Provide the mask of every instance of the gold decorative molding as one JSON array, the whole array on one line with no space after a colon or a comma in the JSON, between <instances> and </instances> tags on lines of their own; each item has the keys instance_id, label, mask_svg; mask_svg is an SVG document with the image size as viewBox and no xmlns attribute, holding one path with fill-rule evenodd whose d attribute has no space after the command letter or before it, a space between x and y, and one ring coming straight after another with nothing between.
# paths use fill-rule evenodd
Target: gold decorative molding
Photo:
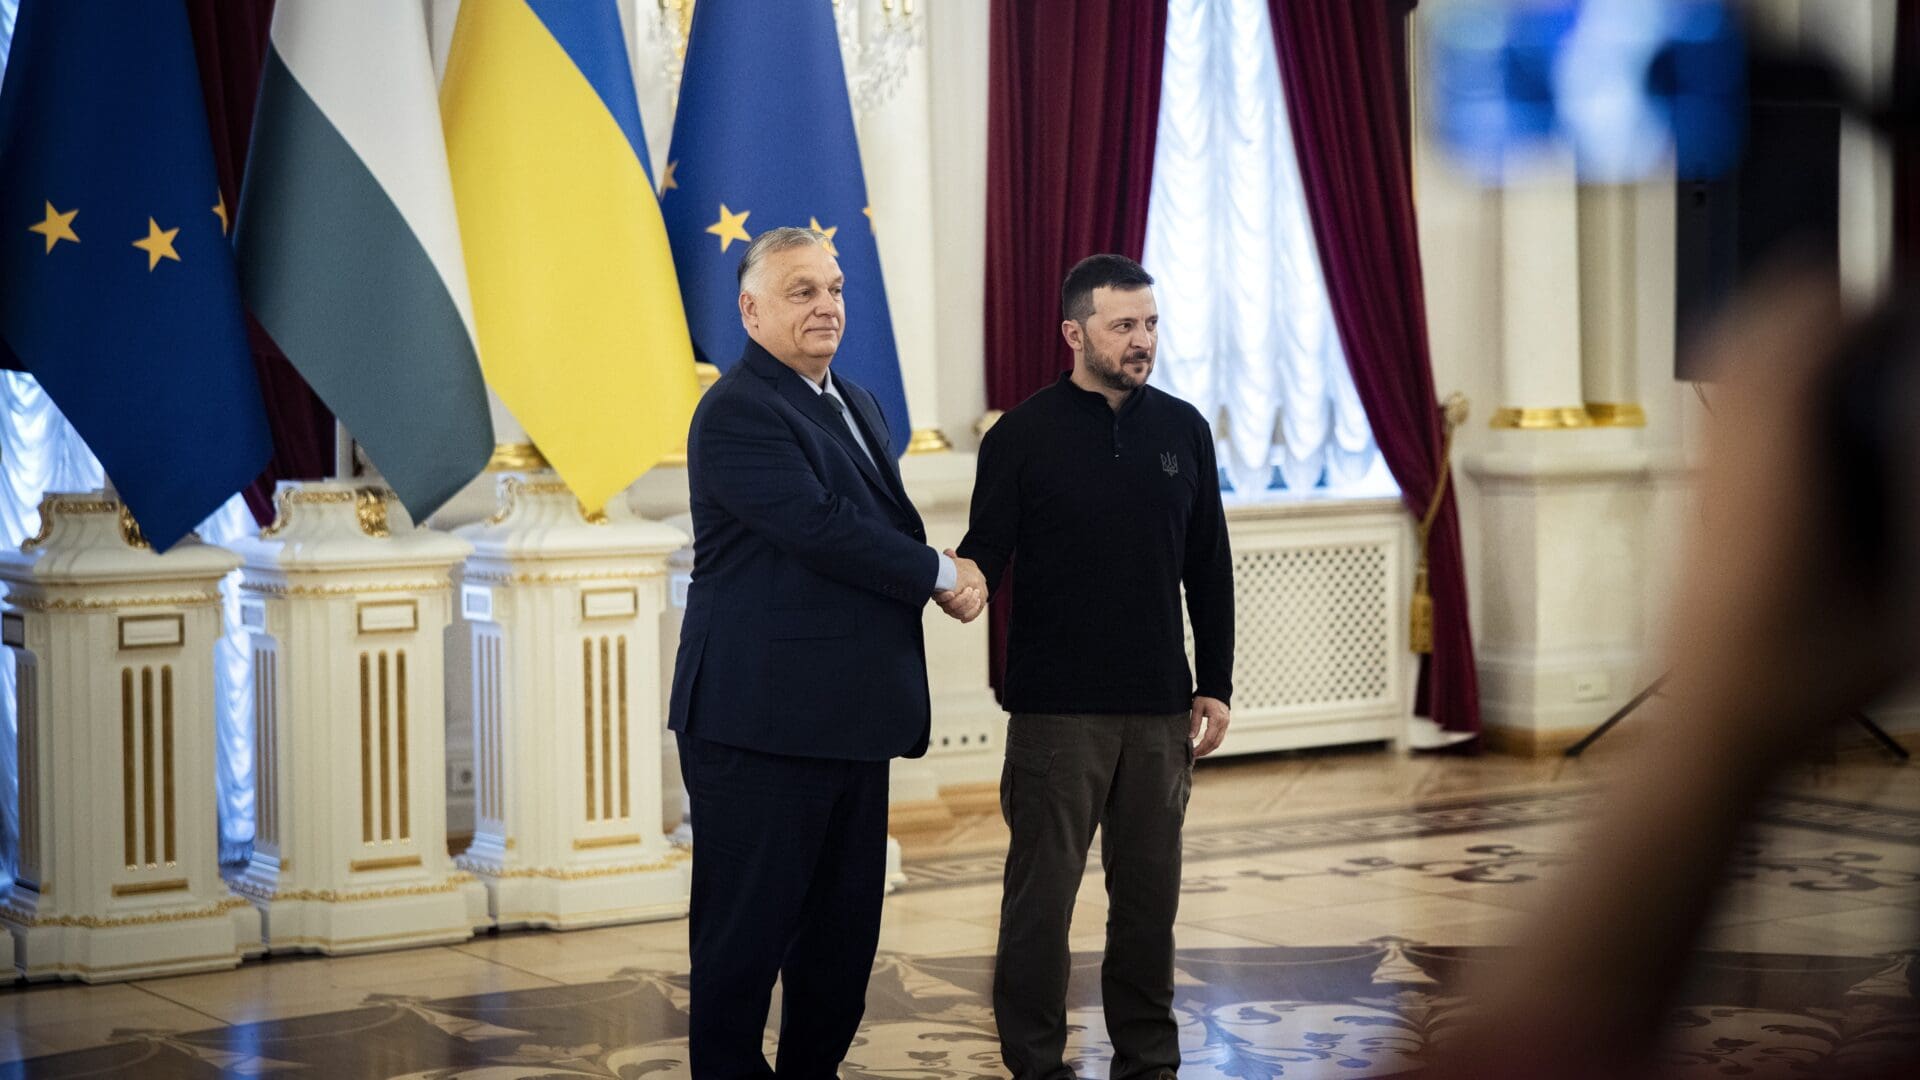
<instances>
[{"instance_id":1,"label":"gold decorative molding","mask_svg":"<svg viewBox=\"0 0 1920 1080\"><path fill-rule=\"evenodd\" d=\"M501 484L498 503L494 512L483 523L489 527L497 526L505 522L513 513L517 498L522 495L532 496L568 494L572 491L564 481L556 479L530 480L509 476ZM580 510L584 518L588 514L583 505Z\"/></svg>"},{"instance_id":2,"label":"gold decorative molding","mask_svg":"<svg viewBox=\"0 0 1920 1080\"><path fill-rule=\"evenodd\" d=\"M952 444L942 432L936 428L923 428L914 430L907 448L907 454L914 455L948 452L952 451Z\"/></svg>"},{"instance_id":3,"label":"gold decorative molding","mask_svg":"<svg viewBox=\"0 0 1920 1080\"><path fill-rule=\"evenodd\" d=\"M581 582L612 581L666 577L666 570L662 567L606 571L497 573L477 572L463 572L462 583L494 586L563 584Z\"/></svg>"},{"instance_id":4,"label":"gold decorative molding","mask_svg":"<svg viewBox=\"0 0 1920 1080\"><path fill-rule=\"evenodd\" d=\"M462 885L475 880L471 873L455 873L438 884L409 886L370 890L338 891L329 889L311 890L277 890L272 887L254 884L243 879L232 882L231 887L237 892L267 902L314 901L330 903L346 903L398 897L437 895L458 891Z\"/></svg>"},{"instance_id":5,"label":"gold decorative molding","mask_svg":"<svg viewBox=\"0 0 1920 1080\"><path fill-rule=\"evenodd\" d=\"M981 416L973 425L973 431L976 437L983 437L999 420L1004 414L1004 410L992 409Z\"/></svg>"},{"instance_id":6,"label":"gold decorative molding","mask_svg":"<svg viewBox=\"0 0 1920 1080\"><path fill-rule=\"evenodd\" d=\"M139 525L127 507L123 503L120 508L118 521L121 536L124 543L131 548L145 550L152 550Z\"/></svg>"},{"instance_id":7,"label":"gold decorative molding","mask_svg":"<svg viewBox=\"0 0 1920 1080\"><path fill-rule=\"evenodd\" d=\"M1647 424L1646 414L1642 405L1635 403L1606 403L1590 402L1585 405L1585 410L1594 427L1644 428Z\"/></svg>"},{"instance_id":8,"label":"gold decorative molding","mask_svg":"<svg viewBox=\"0 0 1920 1080\"><path fill-rule=\"evenodd\" d=\"M381 594L400 592L430 593L449 590L451 586L447 580L410 582L327 585L310 585L269 582L241 582L240 589L245 592L266 597L326 597ZM217 593L213 595L213 603L221 602Z\"/></svg>"},{"instance_id":9,"label":"gold decorative molding","mask_svg":"<svg viewBox=\"0 0 1920 1080\"><path fill-rule=\"evenodd\" d=\"M275 517L273 521L260 532L261 538L272 538L281 534L290 524L293 509L298 506L306 506L355 503L359 497L356 491L327 489L322 490L300 487L283 487L276 490L274 498Z\"/></svg>"},{"instance_id":10,"label":"gold decorative molding","mask_svg":"<svg viewBox=\"0 0 1920 1080\"><path fill-rule=\"evenodd\" d=\"M112 885L111 892L113 896L118 897L154 894L187 890L189 886L187 879L173 879L169 880L141 882Z\"/></svg>"},{"instance_id":11,"label":"gold decorative molding","mask_svg":"<svg viewBox=\"0 0 1920 1080\"><path fill-rule=\"evenodd\" d=\"M94 929L179 922L221 917L233 910L247 906L249 901L239 897L230 897L207 906L179 911L171 911L122 916L95 916L87 915L41 916L30 914L11 905L0 904L0 919L22 926L67 926Z\"/></svg>"},{"instance_id":12,"label":"gold decorative molding","mask_svg":"<svg viewBox=\"0 0 1920 1080\"><path fill-rule=\"evenodd\" d=\"M37 532L22 544L20 549L23 553L32 551L44 543L51 535L55 516L63 514L77 515L88 514L125 513L125 507L116 500L69 496L58 496L43 499L40 508L40 522ZM123 540L125 535L123 523Z\"/></svg>"},{"instance_id":13,"label":"gold decorative molding","mask_svg":"<svg viewBox=\"0 0 1920 1080\"><path fill-rule=\"evenodd\" d=\"M1503 407L1494 413L1489 423L1490 427L1496 429L1536 431L1588 428L1595 425L1584 407L1542 408Z\"/></svg>"},{"instance_id":14,"label":"gold decorative molding","mask_svg":"<svg viewBox=\"0 0 1920 1080\"><path fill-rule=\"evenodd\" d=\"M588 850L601 848L639 845L643 839L637 833L611 836L577 838L572 841L572 849L577 850Z\"/></svg>"},{"instance_id":15,"label":"gold decorative molding","mask_svg":"<svg viewBox=\"0 0 1920 1080\"><path fill-rule=\"evenodd\" d=\"M675 850L662 859L651 862L575 868L531 867L505 868L463 855L455 859L455 864L463 869L497 879L513 879L534 878L565 881L581 880L629 874L658 872L670 869L685 861L686 857L681 850Z\"/></svg>"},{"instance_id":16,"label":"gold decorative molding","mask_svg":"<svg viewBox=\"0 0 1920 1080\"><path fill-rule=\"evenodd\" d=\"M389 523L387 504L392 495L390 490L378 487L366 487L355 491L355 503L359 527L364 534L375 539L387 539L391 534Z\"/></svg>"},{"instance_id":17,"label":"gold decorative molding","mask_svg":"<svg viewBox=\"0 0 1920 1080\"><path fill-rule=\"evenodd\" d=\"M390 489L382 486L368 486L350 490L285 487L276 490L274 499L275 518L259 535L267 540L281 535L290 525L294 509L301 506L354 505L360 531L372 539L383 539L391 536L387 503L396 497Z\"/></svg>"},{"instance_id":18,"label":"gold decorative molding","mask_svg":"<svg viewBox=\"0 0 1920 1080\"><path fill-rule=\"evenodd\" d=\"M351 861L349 867L352 872L369 872L385 870L418 867L422 865L422 857L418 854Z\"/></svg>"},{"instance_id":19,"label":"gold decorative molding","mask_svg":"<svg viewBox=\"0 0 1920 1080\"><path fill-rule=\"evenodd\" d=\"M525 443L497 444L485 469L489 472L532 472L549 468L550 464L532 442Z\"/></svg>"},{"instance_id":20,"label":"gold decorative molding","mask_svg":"<svg viewBox=\"0 0 1920 1080\"><path fill-rule=\"evenodd\" d=\"M28 595L11 595L6 598L6 604L23 611L44 612L107 610L124 607L166 606L189 607L210 606L222 603L222 598L218 592L206 593L175 594L113 598L96 598L78 599L50 598Z\"/></svg>"}]
</instances>

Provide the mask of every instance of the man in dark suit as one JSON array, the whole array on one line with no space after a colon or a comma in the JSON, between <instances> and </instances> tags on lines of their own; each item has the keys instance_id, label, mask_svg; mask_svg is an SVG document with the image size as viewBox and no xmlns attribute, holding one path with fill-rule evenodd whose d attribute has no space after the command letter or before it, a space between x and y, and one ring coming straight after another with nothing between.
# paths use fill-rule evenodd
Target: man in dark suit
<instances>
[{"instance_id":1,"label":"man in dark suit","mask_svg":"<svg viewBox=\"0 0 1920 1080\"><path fill-rule=\"evenodd\" d=\"M928 746L930 705L920 618L930 596L955 618L972 620L984 607L985 582L972 562L931 548L889 452L889 431L872 395L829 371L844 328L843 275L818 232L782 227L756 237L740 262L740 311L749 339L742 360L710 389L695 412L687 447L696 557L669 704L697 839L691 902L690 1067L701 1079L773 1076L761 1048L775 976L784 988L777 1073L783 1077L832 1078L859 1026L877 940L883 895L889 758L922 755Z\"/></svg>"}]
</instances>

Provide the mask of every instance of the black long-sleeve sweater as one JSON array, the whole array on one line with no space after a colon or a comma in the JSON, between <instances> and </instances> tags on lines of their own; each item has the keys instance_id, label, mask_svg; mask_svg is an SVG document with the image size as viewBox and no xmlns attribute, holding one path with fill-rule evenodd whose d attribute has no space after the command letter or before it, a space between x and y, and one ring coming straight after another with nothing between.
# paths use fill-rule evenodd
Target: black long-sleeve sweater
<instances>
[{"instance_id":1,"label":"black long-sleeve sweater","mask_svg":"<svg viewBox=\"0 0 1920 1080\"><path fill-rule=\"evenodd\" d=\"M995 594L1009 565L1017 565L1002 703L1010 712L1077 713L1170 713L1187 711L1194 694L1230 701L1234 635L1232 563L1210 427L1194 407L1151 386L1134 391L1115 411L1102 395L1079 388L1066 376L1003 415L982 441L968 534L957 552L977 562ZM1179 601L1183 584L1194 631L1197 685L1187 663Z\"/></svg>"}]
</instances>

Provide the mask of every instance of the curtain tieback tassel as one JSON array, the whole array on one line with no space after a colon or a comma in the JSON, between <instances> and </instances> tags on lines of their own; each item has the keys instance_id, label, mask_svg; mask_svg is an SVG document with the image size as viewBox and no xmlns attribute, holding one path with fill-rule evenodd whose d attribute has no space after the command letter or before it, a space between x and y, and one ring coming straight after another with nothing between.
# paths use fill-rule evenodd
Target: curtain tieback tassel
<instances>
[{"instance_id":1,"label":"curtain tieback tassel","mask_svg":"<svg viewBox=\"0 0 1920 1080\"><path fill-rule=\"evenodd\" d=\"M1432 496L1418 528L1418 558L1410 609L1409 640L1411 651L1423 655L1432 653L1434 644L1433 605L1430 589L1428 545L1431 528L1449 489L1451 473L1451 448L1456 429L1467 421L1470 405L1465 396L1455 391L1442 404L1444 431L1442 454Z\"/></svg>"}]
</instances>

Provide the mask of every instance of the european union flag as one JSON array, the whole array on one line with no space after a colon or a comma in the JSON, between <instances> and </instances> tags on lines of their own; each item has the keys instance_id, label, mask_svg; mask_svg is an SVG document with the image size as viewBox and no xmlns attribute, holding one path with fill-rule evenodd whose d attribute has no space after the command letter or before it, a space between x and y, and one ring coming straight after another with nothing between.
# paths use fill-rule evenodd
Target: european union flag
<instances>
[{"instance_id":1,"label":"european union flag","mask_svg":"<svg viewBox=\"0 0 1920 1080\"><path fill-rule=\"evenodd\" d=\"M777 226L810 226L825 234L846 277L847 330L832 367L873 393L885 413L895 457L904 451L911 432L831 0L703 0L694 8L668 165L660 178L661 202L695 349L700 358L725 369L737 360L746 344L737 302L736 266L751 236Z\"/></svg>"},{"instance_id":2,"label":"european union flag","mask_svg":"<svg viewBox=\"0 0 1920 1080\"><path fill-rule=\"evenodd\" d=\"M93 451L156 550L171 546L258 474L271 454L271 440L246 333L227 231L230 213L218 189L187 16L179 0L26 0L21 4L0 98L0 337L53 398Z\"/></svg>"}]
</instances>

